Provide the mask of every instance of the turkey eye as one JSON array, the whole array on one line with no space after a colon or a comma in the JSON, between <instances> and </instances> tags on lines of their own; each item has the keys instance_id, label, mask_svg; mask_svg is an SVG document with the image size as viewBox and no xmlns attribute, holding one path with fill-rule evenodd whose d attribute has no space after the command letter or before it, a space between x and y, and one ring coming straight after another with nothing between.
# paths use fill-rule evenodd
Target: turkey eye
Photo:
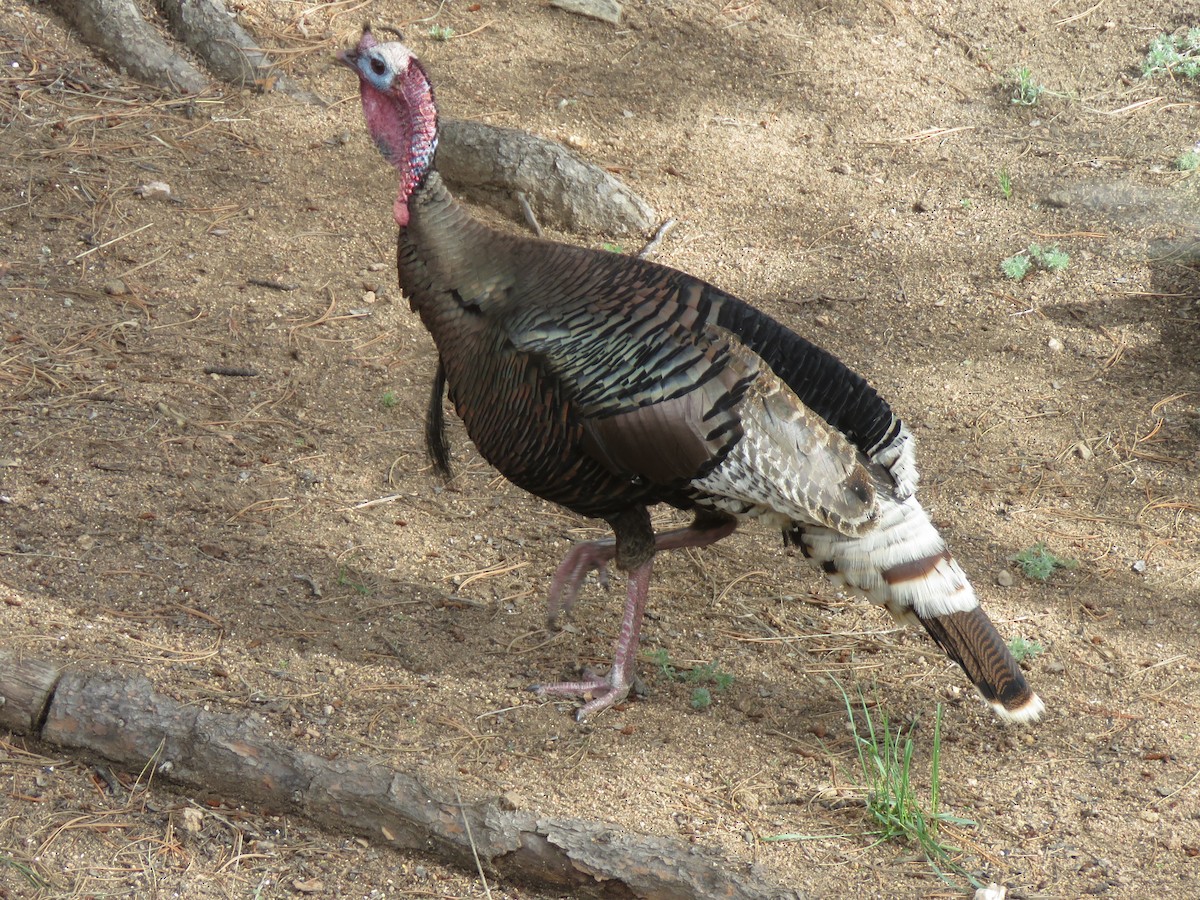
<instances>
[{"instance_id":1,"label":"turkey eye","mask_svg":"<svg viewBox=\"0 0 1200 900\"><path fill-rule=\"evenodd\" d=\"M376 57L371 59L370 64L371 69L374 74L381 76L386 73L386 65L380 58Z\"/></svg>"}]
</instances>

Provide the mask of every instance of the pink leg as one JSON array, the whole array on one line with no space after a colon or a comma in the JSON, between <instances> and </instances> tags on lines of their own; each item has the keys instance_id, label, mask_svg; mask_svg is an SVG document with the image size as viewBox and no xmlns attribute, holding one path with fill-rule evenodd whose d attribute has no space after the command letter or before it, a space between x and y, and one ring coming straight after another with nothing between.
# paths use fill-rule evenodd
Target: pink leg
<instances>
[{"instance_id":1,"label":"pink leg","mask_svg":"<svg viewBox=\"0 0 1200 900\"><path fill-rule=\"evenodd\" d=\"M615 540L610 539L577 544L568 552L554 574L549 592L547 618L549 628L556 629L559 615L569 615L576 601L580 587L588 572L594 569L598 571L601 584L607 586L607 565L616 555ZM690 526L655 535L654 552L692 547L702 547L722 539L732 533L736 527L736 521L731 520L700 528L694 523Z\"/></svg>"},{"instance_id":2,"label":"pink leg","mask_svg":"<svg viewBox=\"0 0 1200 900\"><path fill-rule=\"evenodd\" d=\"M555 631L560 614L569 614L576 601L580 587L588 572L594 569L598 571L601 584L607 586L607 564L615 557L615 539L596 541L577 544L568 552L554 574L548 600L547 621L550 628Z\"/></svg>"},{"instance_id":3,"label":"pink leg","mask_svg":"<svg viewBox=\"0 0 1200 900\"><path fill-rule=\"evenodd\" d=\"M626 698L632 685L653 560L653 555L646 562L629 572L627 598L612 666L607 677L541 685L536 688L538 695L563 694L594 695L576 712L576 719L581 722L598 712L605 710ZM552 628L559 612L569 612L576 599L581 582L591 568L597 568L604 577L606 564L615 557L615 541L607 540L578 545L569 552L553 578L549 602L550 624ZM654 551L706 546L723 538L735 531L736 520L711 522L706 527L695 524L655 536Z\"/></svg>"},{"instance_id":4,"label":"pink leg","mask_svg":"<svg viewBox=\"0 0 1200 900\"><path fill-rule=\"evenodd\" d=\"M553 694L592 695L592 699L585 703L576 713L576 719L581 722L596 713L615 705L626 698L631 687L641 629L646 603L653 558L629 573L627 600L618 638L613 664L607 677L539 685L535 691L542 696Z\"/></svg>"}]
</instances>

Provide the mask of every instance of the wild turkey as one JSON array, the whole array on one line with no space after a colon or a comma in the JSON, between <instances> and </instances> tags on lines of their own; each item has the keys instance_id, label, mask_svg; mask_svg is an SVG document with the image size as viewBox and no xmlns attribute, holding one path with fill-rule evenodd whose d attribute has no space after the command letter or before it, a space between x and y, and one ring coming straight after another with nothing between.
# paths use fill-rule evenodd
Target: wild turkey
<instances>
[{"instance_id":1,"label":"wild turkey","mask_svg":"<svg viewBox=\"0 0 1200 900\"><path fill-rule=\"evenodd\" d=\"M919 622L968 676L1002 719L1032 721L1044 710L914 494L918 479L910 433L869 383L832 356L733 296L677 270L620 255L502 233L480 224L455 202L436 170L437 115L429 78L410 50L398 42L378 43L367 26L356 48L338 57L358 74L366 123L378 148L400 173L397 201L399 284L435 341L439 357L425 434L436 467L449 473L440 401L445 387L478 451L509 480L529 492L612 526L615 538L573 546L554 575L549 594L549 622L570 610L586 573L614 562L628 577L628 595L611 670L607 676L539 686L539 693L591 696L576 715L581 720L622 700L630 690L654 554L662 550L704 546L731 534L741 519L760 519L771 525L836 582L858 589L899 619ZM647 509L661 502L695 514L689 527L655 535Z\"/></svg>"}]
</instances>

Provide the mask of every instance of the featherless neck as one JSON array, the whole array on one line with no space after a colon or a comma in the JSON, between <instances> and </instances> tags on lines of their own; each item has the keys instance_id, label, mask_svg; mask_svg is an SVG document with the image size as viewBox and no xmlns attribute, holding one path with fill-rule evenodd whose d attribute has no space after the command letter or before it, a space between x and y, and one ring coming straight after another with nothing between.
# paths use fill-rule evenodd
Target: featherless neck
<instances>
[{"instance_id":1,"label":"featherless neck","mask_svg":"<svg viewBox=\"0 0 1200 900\"><path fill-rule=\"evenodd\" d=\"M394 207L394 217L401 227L407 226L409 219L409 201L415 190L432 168L438 140L437 113L430 81L418 61L414 59L387 95L373 90L363 84L362 97L368 121L372 126L372 135L379 150L396 168L400 176L399 190ZM391 104L390 111L371 108Z\"/></svg>"}]
</instances>

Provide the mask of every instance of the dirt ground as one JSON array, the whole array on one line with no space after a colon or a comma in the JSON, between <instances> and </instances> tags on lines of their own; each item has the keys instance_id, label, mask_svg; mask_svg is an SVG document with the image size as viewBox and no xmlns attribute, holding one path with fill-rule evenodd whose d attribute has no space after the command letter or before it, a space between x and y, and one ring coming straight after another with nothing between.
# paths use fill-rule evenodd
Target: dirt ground
<instances>
[{"instance_id":1,"label":"dirt ground","mask_svg":"<svg viewBox=\"0 0 1200 900\"><path fill-rule=\"evenodd\" d=\"M809 897L967 896L966 880L943 884L914 847L872 838L840 686L911 731L921 791L928 790L932 718L944 704L943 807L976 823L950 830L964 869L1021 897L1200 895L1200 307L1198 178L1171 165L1200 139L1200 85L1139 77L1152 36L1198 22L1188 2L706 2L628 3L620 28L516 0L305 4L251 0L230 5L328 109L233 89L172 101L114 74L38 3L0 5L0 185L0 646L143 673L170 696L215 709L257 710L279 738L320 754L366 754L474 798L506 793L528 808L694 841ZM579 727L568 703L536 700L524 687L609 659L624 590L586 587L570 629L553 638L542 630L547 581L567 546L605 530L520 493L482 462L452 419L456 479L442 486L424 459L421 419L434 363L432 345L394 286L393 177L365 135L353 76L331 60L365 20L406 25L447 114L529 129L612 169L677 224L654 258L702 276L758 305L867 374L917 433L923 496L1003 634L1041 645L1026 667L1049 712L1035 728L1004 728L924 635L897 629L884 613L829 587L768 530L748 528L711 549L659 557L643 644L644 696ZM170 785L4 734L0 749L0 897L549 897L226 797ZM659 650L679 669L711 663L734 680L704 710L649 657ZM999 262L1034 242L1068 251L1069 268L1008 281ZM1040 542L1074 564L1041 583L1022 574L1011 557ZM1010 103L1010 72L1025 65L1048 90L1035 107ZM561 240L638 250L646 236L556 235ZM154 180L170 185L170 200L138 196ZM508 229L525 227L481 206L477 214ZM251 378L206 373L206 367L253 370Z\"/></svg>"}]
</instances>

